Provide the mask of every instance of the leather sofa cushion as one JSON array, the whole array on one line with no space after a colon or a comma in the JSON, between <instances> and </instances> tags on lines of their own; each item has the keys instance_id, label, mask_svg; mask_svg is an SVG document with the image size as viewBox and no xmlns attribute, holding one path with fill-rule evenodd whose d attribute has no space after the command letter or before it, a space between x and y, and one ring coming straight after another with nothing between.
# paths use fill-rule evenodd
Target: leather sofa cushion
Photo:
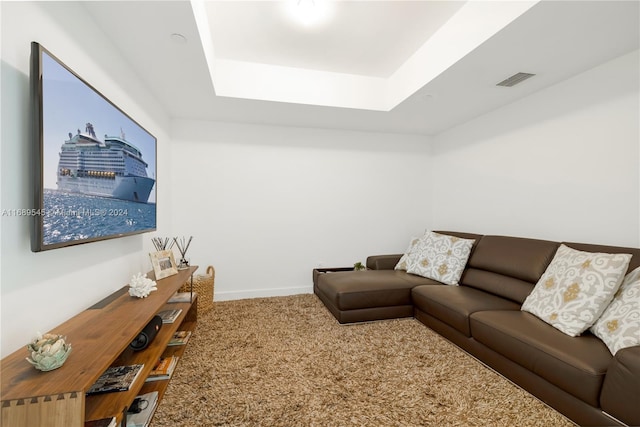
<instances>
[{"instance_id":1,"label":"leather sofa cushion","mask_svg":"<svg viewBox=\"0 0 640 427\"><path fill-rule=\"evenodd\" d=\"M365 271L355 271L326 273L319 276L317 285L318 291L323 293L338 310L347 310L404 305L411 305L411 289L417 285L440 284L432 280L409 274L403 271L389 270L370 270Z\"/></svg>"},{"instance_id":2,"label":"leather sofa cushion","mask_svg":"<svg viewBox=\"0 0 640 427\"><path fill-rule=\"evenodd\" d=\"M374 270L393 270L403 255L404 254L390 254L388 255L374 255L367 257L366 264L366 268Z\"/></svg>"},{"instance_id":3,"label":"leather sofa cushion","mask_svg":"<svg viewBox=\"0 0 640 427\"><path fill-rule=\"evenodd\" d=\"M599 395L607 369L611 361L612 357L605 344L594 336L588 333L578 337L570 337L545 323L529 313L520 311L486 311L473 313L471 317L471 333L474 339L531 371L569 393L595 407L599 407Z\"/></svg>"},{"instance_id":4,"label":"leather sofa cushion","mask_svg":"<svg viewBox=\"0 0 640 427\"><path fill-rule=\"evenodd\" d=\"M546 269L560 244L550 241L504 236L484 236L477 244L474 252L468 262L468 267L489 271L518 279L535 284Z\"/></svg>"},{"instance_id":5,"label":"leather sofa cushion","mask_svg":"<svg viewBox=\"0 0 640 427\"><path fill-rule=\"evenodd\" d=\"M534 288L532 283L508 276L493 272L474 268L467 268L462 278L461 282L466 286L484 290L516 302L521 305Z\"/></svg>"},{"instance_id":6,"label":"leather sofa cushion","mask_svg":"<svg viewBox=\"0 0 640 427\"><path fill-rule=\"evenodd\" d=\"M616 417L630 426L640 426L640 411L638 408L640 400L640 385L637 381L637 377L640 372L640 347L636 346L619 350L614 359L607 372L600 399L602 409L610 414L615 414ZM630 378L636 378L636 381L629 381Z\"/></svg>"},{"instance_id":7,"label":"leather sofa cushion","mask_svg":"<svg viewBox=\"0 0 640 427\"><path fill-rule=\"evenodd\" d=\"M469 337L471 336L469 317L472 312L487 310L520 310L520 305L506 299L472 288L464 286L453 286L442 285L438 286L417 286L412 291L413 304L422 311L436 318Z\"/></svg>"}]
</instances>

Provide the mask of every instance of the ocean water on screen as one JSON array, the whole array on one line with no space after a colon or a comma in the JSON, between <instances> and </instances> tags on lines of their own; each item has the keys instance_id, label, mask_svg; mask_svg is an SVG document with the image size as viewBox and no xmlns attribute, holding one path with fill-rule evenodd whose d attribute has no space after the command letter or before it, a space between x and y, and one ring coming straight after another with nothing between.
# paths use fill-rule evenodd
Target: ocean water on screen
<instances>
[{"instance_id":1,"label":"ocean water on screen","mask_svg":"<svg viewBox=\"0 0 640 427\"><path fill-rule=\"evenodd\" d=\"M63 192L47 189L44 192L43 233L44 243L48 245L76 240L92 239L107 236L132 233L155 228L156 222L156 205L152 203L141 203L117 199L107 198L81 194Z\"/></svg>"}]
</instances>

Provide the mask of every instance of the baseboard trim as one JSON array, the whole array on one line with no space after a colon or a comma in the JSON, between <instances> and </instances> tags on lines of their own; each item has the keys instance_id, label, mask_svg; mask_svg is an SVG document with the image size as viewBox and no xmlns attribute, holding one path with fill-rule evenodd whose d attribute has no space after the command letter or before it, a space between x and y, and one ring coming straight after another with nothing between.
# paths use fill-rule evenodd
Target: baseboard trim
<instances>
[{"instance_id":1,"label":"baseboard trim","mask_svg":"<svg viewBox=\"0 0 640 427\"><path fill-rule=\"evenodd\" d=\"M235 291L222 291L220 292L216 291L214 298L217 301L223 301L244 299L268 297L285 296L300 294L309 294L314 292L312 286L305 286L307 287L285 288L255 289L251 290Z\"/></svg>"}]
</instances>

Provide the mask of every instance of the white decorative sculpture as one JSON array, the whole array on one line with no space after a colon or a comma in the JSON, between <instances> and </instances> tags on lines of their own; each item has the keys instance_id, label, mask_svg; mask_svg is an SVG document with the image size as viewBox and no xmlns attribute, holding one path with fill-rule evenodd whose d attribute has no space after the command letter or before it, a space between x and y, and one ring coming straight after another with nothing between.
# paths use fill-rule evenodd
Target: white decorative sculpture
<instances>
[{"instance_id":1,"label":"white decorative sculpture","mask_svg":"<svg viewBox=\"0 0 640 427\"><path fill-rule=\"evenodd\" d=\"M146 274L139 273L131 277L130 283L129 294L134 297L143 298L147 297L151 292L157 290L156 282L148 278L147 278Z\"/></svg>"}]
</instances>

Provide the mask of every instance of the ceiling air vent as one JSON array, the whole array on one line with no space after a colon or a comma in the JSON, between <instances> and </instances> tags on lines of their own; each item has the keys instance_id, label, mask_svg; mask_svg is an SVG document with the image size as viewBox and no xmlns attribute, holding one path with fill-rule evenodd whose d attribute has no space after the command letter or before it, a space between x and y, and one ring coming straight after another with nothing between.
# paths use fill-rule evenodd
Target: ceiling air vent
<instances>
[{"instance_id":1,"label":"ceiling air vent","mask_svg":"<svg viewBox=\"0 0 640 427\"><path fill-rule=\"evenodd\" d=\"M526 73L522 72L519 72L497 84L497 86L511 87L522 82L523 81L529 78L534 76L535 74Z\"/></svg>"}]
</instances>

